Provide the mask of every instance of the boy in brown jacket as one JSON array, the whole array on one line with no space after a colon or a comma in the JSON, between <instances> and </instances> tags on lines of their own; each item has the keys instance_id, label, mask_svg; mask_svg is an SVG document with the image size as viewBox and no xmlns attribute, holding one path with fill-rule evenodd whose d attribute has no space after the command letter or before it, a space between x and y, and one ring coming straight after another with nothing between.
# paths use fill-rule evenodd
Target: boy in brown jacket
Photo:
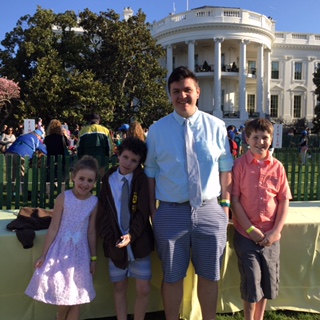
<instances>
[{"instance_id":1,"label":"boy in brown jacket","mask_svg":"<svg viewBox=\"0 0 320 320\"><path fill-rule=\"evenodd\" d=\"M97 231L103 242L105 256L109 258L109 271L111 280L114 284L114 294L117 319L127 319L127 297L128 277L136 278L136 299L134 309L134 320L144 319L149 299L151 274L151 252L154 246L153 234L149 217L149 207L148 184L147 178L141 166L145 159L147 150L144 142L136 138L125 138L118 148L119 152L119 165L108 170L102 180L102 187L99 198L97 221Z\"/></svg>"}]
</instances>

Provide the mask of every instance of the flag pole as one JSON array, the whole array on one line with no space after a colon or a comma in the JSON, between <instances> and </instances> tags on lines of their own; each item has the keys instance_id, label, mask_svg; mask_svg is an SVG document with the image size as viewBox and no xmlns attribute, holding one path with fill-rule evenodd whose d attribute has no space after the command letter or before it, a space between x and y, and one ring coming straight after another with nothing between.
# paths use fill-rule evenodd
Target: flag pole
<instances>
[{"instance_id":1,"label":"flag pole","mask_svg":"<svg viewBox=\"0 0 320 320\"><path fill-rule=\"evenodd\" d=\"M187 11L189 11L189 0L187 0Z\"/></svg>"}]
</instances>

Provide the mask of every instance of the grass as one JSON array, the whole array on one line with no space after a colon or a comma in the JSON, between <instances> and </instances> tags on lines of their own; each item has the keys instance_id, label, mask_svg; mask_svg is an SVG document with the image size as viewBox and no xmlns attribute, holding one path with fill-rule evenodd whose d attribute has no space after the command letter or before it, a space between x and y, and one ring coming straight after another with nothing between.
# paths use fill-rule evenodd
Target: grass
<instances>
[{"instance_id":1,"label":"grass","mask_svg":"<svg viewBox=\"0 0 320 320\"><path fill-rule=\"evenodd\" d=\"M279 311L266 311L264 318L264 320L320 320L320 314L296 312L292 311L281 310ZM244 320L243 312L238 312L231 314L217 314L217 320ZM145 320L165 320L164 313L162 311L158 312L148 313L145 318ZM86 320L116 320L116 317L107 317L109 318L91 319ZM133 320L133 317L128 316L128 320ZM199 320L201 319L196 319Z\"/></svg>"},{"instance_id":2,"label":"grass","mask_svg":"<svg viewBox=\"0 0 320 320\"><path fill-rule=\"evenodd\" d=\"M266 311L264 318L264 320L320 320L320 314L310 313L305 313L290 311L282 310L280 311ZM221 314L217 316L217 320L243 320L243 312L236 312L238 313L230 314Z\"/></svg>"}]
</instances>

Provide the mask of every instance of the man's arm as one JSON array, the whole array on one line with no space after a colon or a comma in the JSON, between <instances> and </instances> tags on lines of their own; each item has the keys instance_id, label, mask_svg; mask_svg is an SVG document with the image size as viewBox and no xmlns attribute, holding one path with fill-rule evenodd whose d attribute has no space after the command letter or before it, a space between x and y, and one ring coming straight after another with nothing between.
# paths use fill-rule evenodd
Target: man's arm
<instances>
[{"instance_id":1,"label":"man's arm","mask_svg":"<svg viewBox=\"0 0 320 320\"><path fill-rule=\"evenodd\" d=\"M220 172L220 176L221 194L221 199L228 200L230 201L232 186L232 175L231 171L226 171L228 172ZM223 207L227 215L228 217L229 215L229 207Z\"/></svg>"},{"instance_id":2,"label":"man's arm","mask_svg":"<svg viewBox=\"0 0 320 320\"><path fill-rule=\"evenodd\" d=\"M156 210L156 204L155 189L156 181L155 183L155 178L148 178L149 194L149 201L150 213L152 220L155 216Z\"/></svg>"}]
</instances>

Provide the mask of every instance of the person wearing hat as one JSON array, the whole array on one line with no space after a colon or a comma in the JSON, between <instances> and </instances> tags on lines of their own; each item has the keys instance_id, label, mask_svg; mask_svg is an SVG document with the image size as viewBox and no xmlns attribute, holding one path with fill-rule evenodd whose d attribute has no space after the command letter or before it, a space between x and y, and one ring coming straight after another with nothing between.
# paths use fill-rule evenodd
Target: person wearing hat
<instances>
[{"instance_id":1,"label":"person wearing hat","mask_svg":"<svg viewBox=\"0 0 320 320\"><path fill-rule=\"evenodd\" d=\"M77 152L79 159L85 155L90 155L97 159L99 164L102 169L107 165L106 161L106 157L111 157L113 150L113 144L110 132L108 129L100 124L100 116L96 113L92 113L90 117L88 125L82 128L79 133L79 137L77 149ZM103 169L100 173L103 175L104 171Z\"/></svg>"},{"instance_id":2,"label":"person wearing hat","mask_svg":"<svg viewBox=\"0 0 320 320\"><path fill-rule=\"evenodd\" d=\"M41 130L37 129L32 132L25 134L19 136L15 141L7 150L5 154L6 163L7 171L7 179L12 175L12 182L15 182L16 178L18 163L20 157L21 161L21 166L20 170L21 172L21 176L24 176L25 170L25 157L29 157L30 160L37 151L46 155L47 151L46 147L42 141L44 137L44 133ZM13 163L12 168L12 173L8 172L8 168L10 160L11 155Z\"/></svg>"},{"instance_id":3,"label":"person wearing hat","mask_svg":"<svg viewBox=\"0 0 320 320\"><path fill-rule=\"evenodd\" d=\"M127 137L127 133L130 127L128 124L123 124L118 128L118 132L119 131L122 133L121 138L121 140L123 140Z\"/></svg>"},{"instance_id":4,"label":"person wearing hat","mask_svg":"<svg viewBox=\"0 0 320 320\"><path fill-rule=\"evenodd\" d=\"M118 129L118 131L120 131L124 133L128 131L130 126L127 124L122 124Z\"/></svg>"},{"instance_id":5,"label":"person wearing hat","mask_svg":"<svg viewBox=\"0 0 320 320\"><path fill-rule=\"evenodd\" d=\"M239 149L237 144L234 139L235 139L235 132L231 130L229 130L228 133L228 137L230 149L230 151L233 157L236 158L238 157L238 153Z\"/></svg>"},{"instance_id":6,"label":"person wearing hat","mask_svg":"<svg viewBox=\"0 0 320 320\"><path fill-rule=\"evenodd\" d=\"M246 153L248 149L248 145L246 140L245 127L244 125L240 125L239 130L241 133L241 137L242 145L241 143L242 149L242 154Z\"/></svg>"},{"instance_id":7,"label":"person wearing hat","mask_svg":"<svg viewBox=\"0 0 320 320\"><path fill-rule=\"evenodd\" d=\"M301 164L304 165L305 165L306 161L306 157L308 149L308 132L305 130L304 129L301 133L301 136L299 144L298 143L299 147L298 149L299 151L299 159Z\"/></svg>"}]
</instances>

